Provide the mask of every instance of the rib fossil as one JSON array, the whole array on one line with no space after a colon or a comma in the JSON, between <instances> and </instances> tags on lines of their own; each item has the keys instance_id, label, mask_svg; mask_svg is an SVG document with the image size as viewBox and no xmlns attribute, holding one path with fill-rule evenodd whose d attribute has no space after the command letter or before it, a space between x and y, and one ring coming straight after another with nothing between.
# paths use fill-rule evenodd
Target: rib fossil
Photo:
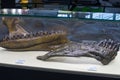
<instances>
[{"instance_id":1,"label":"rib fossil","mask_svg":"<svg viewBox=\"0 0 120 80\"><path fill-rule=\"evenodd\" d=\"M104 65L106 65L112 61L116 56L119 49L119 44L117 42L110 40L104 40L99 42L93 41L83 42L79 43L75 42L66 43L62 48L57 49L53 51L51 51L48 53L42 56L38 56L37 59L42 60L47 60L49 58L57 56L61 56L76 57L90 57L94 58L99 61Z\"/></svg>"}]
</instances>

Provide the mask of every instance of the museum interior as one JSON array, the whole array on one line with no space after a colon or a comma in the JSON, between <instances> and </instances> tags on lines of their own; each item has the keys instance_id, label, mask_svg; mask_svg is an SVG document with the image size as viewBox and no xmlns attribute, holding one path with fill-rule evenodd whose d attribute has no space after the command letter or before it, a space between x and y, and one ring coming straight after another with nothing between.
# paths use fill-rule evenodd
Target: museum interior
<instances>
[{"instance_id":1,"label":"museum interior","mask_svg":"<svg viewBox=\"0 0 120 80\"><path fill-rule=\"evenodd\" d=\"M0 78L3 80L38 80L36 79L45 80L120 80L120 22L120 0L0 0Z\"/></svg>"}]
</instances>

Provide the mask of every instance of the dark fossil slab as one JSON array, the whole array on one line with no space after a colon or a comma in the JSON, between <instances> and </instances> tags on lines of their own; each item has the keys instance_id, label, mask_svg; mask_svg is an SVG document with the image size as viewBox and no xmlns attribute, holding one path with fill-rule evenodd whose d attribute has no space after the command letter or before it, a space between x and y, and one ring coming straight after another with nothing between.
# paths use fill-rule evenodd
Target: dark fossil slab
<instances>
[{"instance_id":1,"label":"dark fossil slab","mask_svg":"<svg viewBox=\"0 0 120 80\"><path fill-rule=\"evenodd\" d=\"M80 43L74 42L66 43L65 45L61 45L61 48L57 49L53 51L51 51L48 53L42 56L38 56L37 59L41 60L45 60L44 61L48 59L49 58L57 56L61 56L76 57L89 57L94 58L99 61L104 65L106 65L110 63L113 59L115 59L116 56L119 49L119 45L120 47L119 43L118 43L114 41L109 39L110 40L103 40L98 42L96 41L84 41Z\"/></svg>"}]
</instances>

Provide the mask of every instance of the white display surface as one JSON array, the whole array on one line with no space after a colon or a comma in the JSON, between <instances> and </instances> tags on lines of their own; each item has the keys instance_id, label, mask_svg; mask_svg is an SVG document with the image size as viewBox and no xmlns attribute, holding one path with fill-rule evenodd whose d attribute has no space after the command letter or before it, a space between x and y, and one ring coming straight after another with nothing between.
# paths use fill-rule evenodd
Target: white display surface
<instances>
[{"instance_id":1,"label":"white display surface","mask_svg":"<svg viewBox=\"0 0 120 80\"><path fill-rule=\"evenodd\" d=\"M107 75L107 77L110 76L110 77L113 76L113 77L115 76L120 77L120 51L119 51L117 56L116 56L115 60L114 60L107 65L103 65L98 61L92 58L80 57L79 58L73 57L54 57L49 59L49 61L45 61L37 60L36 57L42 55L43 55L48 52L40 51L27 51L21 52L9 51L0 47L0 66L5 66L6 64L14 67L15 66L19 66L21 67L22 65L22 68L27 67L35 69L35 68L40 69L38 68L47 69L53 69L60 71L60 70L62 71L66 71L71 72L73 71L72 75L75 72L82 74L83 73L88 73L92 75L93 74L97 74L99 76Z\"/></svg>"}]
</instances>

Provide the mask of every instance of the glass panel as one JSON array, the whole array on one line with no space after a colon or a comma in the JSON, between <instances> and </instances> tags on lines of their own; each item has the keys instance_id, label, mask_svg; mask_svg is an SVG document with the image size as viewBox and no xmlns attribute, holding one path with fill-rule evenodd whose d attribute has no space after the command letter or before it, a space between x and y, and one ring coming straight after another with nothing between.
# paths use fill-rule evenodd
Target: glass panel
<instances>
[{"instance_id":1,"label":"glass panel","mask_svg":"<svg viewBox=\"0 0 120 80\"><path fill-rule=\"evenodd\" d=\"M23 10L20 9L16 11L17 10L13 9L10 15L8 15L9 11L7 13L5 8L4 14L6 13L6 15L1 15L1 21L3 17L7 19L5 20L12 21L12 19L18 19L20 21L19 25L29 32L37 32L43 30L60 30L64 30L68 32L68 36L67 36L70 40L80 42L82 40L94 40L111 39L120 40L120 30L119 25L120 27L120 22L118 21L107 21L107 19L110 20L114 18L105 18L97 17L97 19L95 15L95 17L92 17L93 14L89 13L83 13L79 12L79 13L68 11L56 11L58 10L51 12L53 11L44 10L36 11L36 10L32 12L33 11L29 10L25 11L23 15ZM119 14L116 14L117 18L115 19L119 20L120 19L118 15ZM2 27L6 25L1 22ZM1 28L0 32L4 31ZM106 21L104 20L101 19L106 19ZM14 13L15 11L16 13L16 14ZM12 16L15 15L14 17ZM98 19L100 20L95 20ZM32 18L31 16L32 14ZM31 11L31 14L30 12ZM103 17L103 14L102 15ZM111 14L110 15L111 17ZM44 16L46 17L43 17ZM90 20L87 20L88 19Z\"/></svg>"},{"instance_id":2,"label":"glass panel","mask_svg":"<svg viewBox=\"0 0 120 80\"><path fill-rule=\"evenodd\" d=\"M105 20L103 19L108 20L113 20L113 13L93 13L93 14L92 18L95 19L102 19Z\"/></svg>"},{"instance_id":3,"label":"glass panel","mask_svg":"<svg viewBox=\"0 0 120 80\"><path fill-rule=\"evenodd\" d=\"M67 31L69 32L68 37L69 39L74 41L78 41L78 42L82 40L93 40L110 39L120 40L120 27L119 29L120 24L119 19L120 21L120 14L106 13L100 13L82 12L74 12L70 11L52 10L43 10L35 9L31 10L27 9L21 10L23 9L4 9L0 11L1 12L0 16L3 18L4 15L4 18L9 19L9 18L12 19L16 18L22 20L22 24L21 22L20 25L30 32L36 32L38 30L44 30L49 29L58 30L62 29ZM101 21L102 20L104 21ZM111 21L108 21L109 20ZM37 26L39 27L36 27Z\"/></svg>"},{"instance_id":4,"label":"glass panel","mask_svg":"<svg viewBox=\"0 0 120 80\"><path fill-rule=\"evenodd\" d=\"M116 14L116 20L120 20L120 14Z\"/></svg>"},{"instance_id":5,"label":"glass panel","mask_svg":"<svg viewBox=\"0 0 120 80\"><path fill-rule=\"evenodd\" d=\"M1 9L0 11L0 15L3 16L14 16L29 17L44 17L59 18L69 18L84 19L91 19L95 20L93 19L104 20L109 20L118 21L119 19L119 14L113 13L103 13L89 12L78 12L70 11L56 10L48 10L34 9Z\"/></svg>"}]
</instances>

